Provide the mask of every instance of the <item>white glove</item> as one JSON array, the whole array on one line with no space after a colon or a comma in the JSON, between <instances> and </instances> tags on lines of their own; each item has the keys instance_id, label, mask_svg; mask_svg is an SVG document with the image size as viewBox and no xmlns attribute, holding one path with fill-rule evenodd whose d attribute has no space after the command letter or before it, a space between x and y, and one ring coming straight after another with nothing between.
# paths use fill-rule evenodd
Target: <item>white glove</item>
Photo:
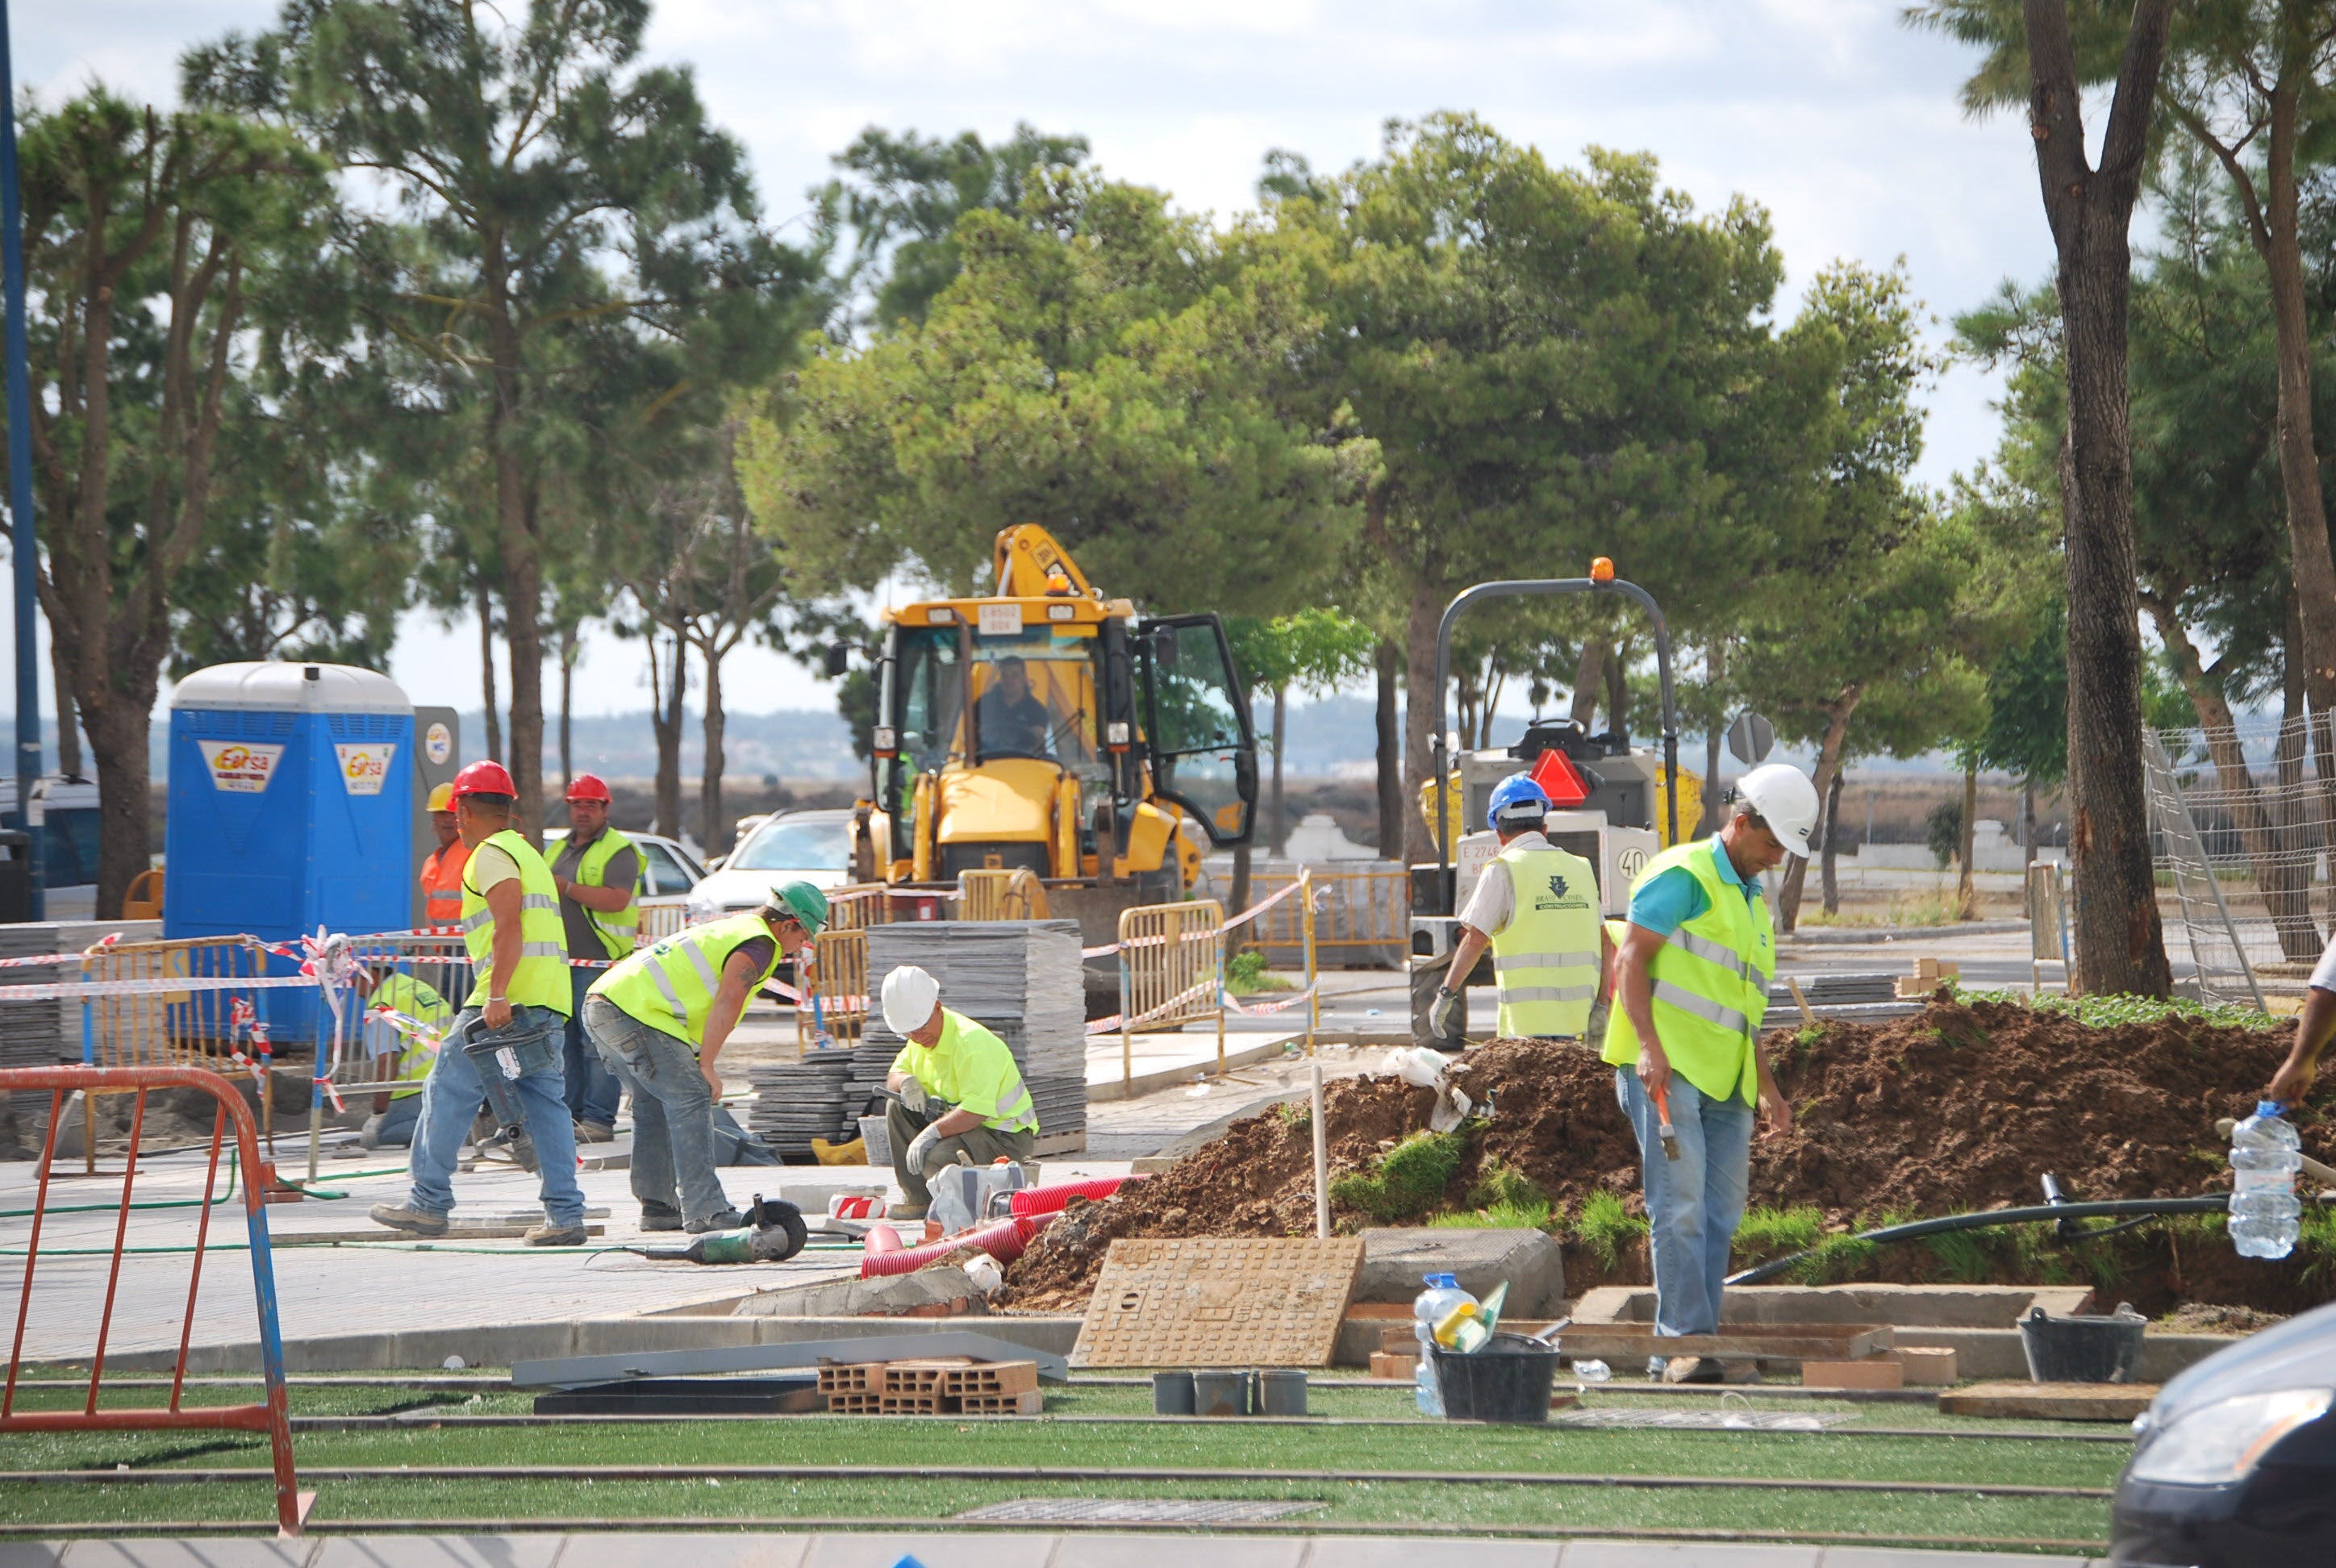
<instances>
[{"instance_id":1,"label":"white glove","mask_svg":"<svg viewBox=\"0 0 2336 1568\"><path fill-rule=\"evenodd\" d=\"M906 1077L898 1092L900 1102L910 1111L921 1114L926 1110L929 1096L919 1079L911 1076Z\"/></svg>"},{"instance_id":2,"label":"white glove","mask_svg":"<svg viewBox=\"0 0 2336 1568\"><path fill-rule=\"evenodd\" d=\"M927 1127L919 1133L908 1147L905 1157L908 1170L918 1174L926 1174L928 1159L940 1140L940 1135L933 1127Z\"/></svg>"},{"instance_id":3,"label":"white glove","mask_svg":"<svg viewBox=\"0 0 2336 1568\"><path fill-rule=\"evenodd\" d=\"M1451 1025L1460 999L1458 993L1439 988L1427 1013L1430 1037L1438 1040L1449 1038L1452 1033Z\"/></svg>"}]
</instances>

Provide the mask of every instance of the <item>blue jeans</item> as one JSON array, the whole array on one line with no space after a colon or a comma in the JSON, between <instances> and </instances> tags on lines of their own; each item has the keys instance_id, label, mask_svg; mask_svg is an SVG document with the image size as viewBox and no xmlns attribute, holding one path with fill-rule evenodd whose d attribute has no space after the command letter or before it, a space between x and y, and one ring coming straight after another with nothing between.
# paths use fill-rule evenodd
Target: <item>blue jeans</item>
<instances>
[{"instance_id":1,"label":"blue jeans","mask_svg":"<svg viewBox=\"0 0 2336 1568\"><path fill-rule=\"evenodd\" d=\"M451 1180L460 1151L486 1093L478 1066L459 1043L478 1022L482 1010L465 1008L457 1015L425 1085L411 1155L412 1185L406 1206L418 1213L445 1215L456 1205ZM511 1086L522 1105L525 1125L539 1160L541 1198L549 1224L565 1228L582 1224L585 1203L577 1177L573 1122L565 1105L561 1074L547 1069L526 1074ZM514 1019L536 1023L549 1031L561 1021L553 1009L527 1006L513 1008Z\"/></svg>"},{"instance_id":2,"label":"blue jeans","mask_svg":"<svg viewBox=\"0 0 2336 1568\"><path fill-rule=\"evenodd\" d=\"M583 1008L584 1024L603 1062L632 1092L634 1134L630 1167L630 1188L646 1211L678 1211L687 1222L705 1222L730 1209L715 1164L714 1101L695 1051L676 1037L641 1023L603 997L590 997Z\"/></svg>"},{"instance_id":3,"label":"blue jeans","mask_svg":"<svg viewBox=\"0 0 2336 1568\"><path fill-rule=\"evenodd\" d=\"M562 1049L567 1105L574 1119L610 1128L617 1119L623 1084L601 1061L587 1037L583 1023L584 1004L589 986L607 973L605 969L571 968L573 1009L568 1021Z\"/></svg>"},{"instance_id":4,"label":"blue jeans","mask_svg":"<svg viewBox=\"0 0 2336 1568\"><path fill-rule=\"evenodd\" d=\"M1650 1222L1652 1263L1657 1297L1657 1336L1710 1335L1718 1330L1733 1235L1743 1215L1748 1190L1748 1159L1755 1110L1740 1099L1719 1101L1704 1095L1674 1069L1667 1091L1679 1156L1675 1162L1663 1154L1657 1106L1633 1068L1616 1068L1617 1099L1632 1125L1641 1150L1645 1203Z\"/></svg>"}]
</instances>

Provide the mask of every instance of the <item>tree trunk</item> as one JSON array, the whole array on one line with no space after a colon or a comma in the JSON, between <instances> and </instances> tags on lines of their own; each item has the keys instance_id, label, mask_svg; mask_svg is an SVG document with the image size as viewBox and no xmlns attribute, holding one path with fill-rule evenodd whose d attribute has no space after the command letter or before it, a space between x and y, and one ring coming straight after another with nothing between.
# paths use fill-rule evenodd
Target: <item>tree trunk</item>
<instances>
[{"instance_id":1,"label":"tree trunk","mask_svg":"<svg viewBox=\"0 0 2336 1568\"><path fill-rule=\"evenodd\" d=\"M1384 859L1404 863L1404 788L1401 722L1398 712L1398 671L1401 654L1392 640L1382 638L1375 652L1377 685L1375 714L1375 754L1378 833L1377 853Z\"/></svg>"},{"instance_id":2,"label":"tree trunk","mask_svg":"<svg viewBox=\"0 0 2336 1568\"><path fill-rule=\"evenodd\" d=\"M1824 911L1829 916L1838 916L1840 904L1837 874L1837 852L1839 812L1846 771L1836 771L1825 798L1822 857L1822 900Z\"/></svg>"},{"instance_id":3,"label":"tree trunk","mask_svg":"<svg viewBox=\"0 0 2336 1568\"><path fill-rule=\"evenodd\" d=\"M1608 730L1618 736L1627 735L1630 722L1627 669L1629 659L1628 644L1616 644L1605 660L1604 677L1607 688Z\"/></svg>"},{"instance_id":4,"label":"tree trunk","mask_svg":"<svg viewBox=\"0 0 2336 1568\"><path fill-rule=\"evenodd\" d=\"M1569 715L1570 719L1587 735L1599 709L1605 646L1601 639L1591 638L1584 639L1578 656Z\"/></svg>"},{"instance_id":5,"label":"tree trunk","mask_svg":"<svg viewBox=\"0 0 2336 1568\"><path fill-rule=\"evenodd\" d=\"M1702 810L1696 832L1701 836L1718 832L1722 793L1719 784L1725 723L1716 716L1709 725L1705 738L1706 766L1702 784ZM1723 679L1723 653L1718 638L1707 652L1707 685L1710 711L1717 715L1721 711L1718 699Z\"/></svg>"},{"instance_id":6,"label":"tree trunk","mask_svg":"<svg viewBox=\"0 0 2336 1568\"><path fill-rule=\"evenodd\" d=\"M1286 811L1285 779L1285 755L1287 735L1287 685L1277 685L1272 693L1271 738L1272 749L1270 802L1270 852L1275 857L1285 855L1290 831Z\"/></svg>"},{"instance_id":7,"label":"tree trunk","mask_svg":"<svg viewBox=\"0 0 2336 1568\"><path fill-rule=\"evenodd\" d=\"M1958 919L1971 920L1976 917L1976 900L1974 856L1977 801L1976 778L1978 769L1976 756L1966 755L1964 765L1961 817L1958 857L1959 868L1957 895Z\"/></svg>"},{"instance_id":8,"label":"tree trunk","mask_svg":"<svg viewBox=\"0 0 2336 1568\"><path fill-rule=\"evenodd\" d=\"M1829 719L1821 745L1818 766L1813 782L1821 803L1826 798L1841 763L1848 725L1863 696L1863 687L1850 687L1825 709ZM1786 933L1796 929L1799 905L1804 892L1808 860L1788 856L1776 900L1778 929Z\"/></svg>"},{"instance_id":9,"label":"tree trunk","mask_svg":"<svg viewBox=\"0 0 2336 1568\"><path fill-rule=\"evenodd\" d=\"M1437 632L1443 605L1433 588L1423 582L1414 587L1408 609L1406 633L1406 694L1404 758L1404 804L1408 807L1420 798L1435 764L1433 739L1443 694L1437 688L1436 664ZM1427 814L1418 810L1404 810L1406 856L1410 863L1434 863L1444 826L1438 823L1436 836L1431 836Z\"/></svg>"},{"instance_id":10,"label":"tree trunk","mask_svg":"<svg viewBox=\"0 0 2336 1568\"><path fill-rule=\"evenodd\" d=\"M2127 365L2130 218L2146 157L2148 130L2173 0L2136 0L2097 172L2086 161L2083 109L2065 0L2023 0L2030 67L2031 130L2041 196L2057 251L2056 286L2062 317L2068 424L2060 462L2068 606L2069 854L2074 876L2071 991L2168 995L2172 985L2155 889L2142 753L2141 659L2133 518Z\"/></svg>"},{"instance_id":11,"label":"tree trunk","mask_svg":"<svg viewBox=\"0 0 2336 1568\"><path fill-rule=\"evenodd\" d=\"M561 628L560 654L560 667L559 732L559 750L563 797L573 783L572 740L571 727L573 673L578 649L577 629L573 625Z\"/></svg>"},{"instance_id":12,"label":"tree trunk","mask_svg":"<svg viewBox=\"0 0 2336 1568\"><path fill-rule=\"evenodd\" d=\"M51 628L51 670L58 731L58 772L68 777L82 775L83 762L78 720L78 706L73 697L69 663L53 621Z\"/></svg>"},{"instance_id":13,"label":"tree trunk","mask_svg":"<svg viewBox=\"0 0 2336 1568\"><path fill-rule=\"evenodd\" d=\"M703 723L704 754L702 764L701 803L704 852L710 854L725 852L731 838L724 799L725 710L721 682L722 653L709 641L699 648L705 668L705 701Z\"/></svg>"},{"instance_id":14,"label":"tree trunk","mask_svg":"<svg viewBox=\"0 0 2336 1568\"><path fill-rule=\"evenodd\" d=\"M86 723L100 798L100 829L94 909L96 919L118 918L131 881L151 864L148 733L153 697L141 704L127 695L89 708Z\"/></svg>"},{"instance_id":15,"label":"tree trunk","mask_svg":"<svg viewBox=\"0 0 2336 1568\"><path fill-rule=\"evenodd\" d=\"M677 839L683 831L680 801L680 745L686 681L685 648L677 632L672 636L670 670L662 670L658 645L659 628L653 624L647 628L652 694L652 721L657 749L655 791L657 831Z\"/></svg>"},{"instance_id":16,"label":"tree trunk","mask_svg":"<svg viewBox=\"0 0 2336 1568\"><path fill-rule=\"evenodd\" d=\"M2022 780L2022 822L2021 830L2025 866L2032 868L2037 859L2037 809L2035 782L2032 777Z\"/></svg>"},{"instance_id":17,"label":"tree trunk","mask_svg":"<svg viewBox=\"0 0 2336 1568\"><path fill-rule=\"evenodd\" d=\"M502 738L495 670L492 591L482 573L475 582L475 606L480 626L485 760L501 761L503 754Z\"/></svg>"},{"instance_id":18,"label":"tree trunk","mask_svg":"<svg viewBox=\"0 0 2336 1568\"><path fill-rule=\"evenodd\" d=\"M1252 871L1252 852L1251 843L1245 842L1235 847L1232 852L1231 883L1228 907L1224 912L1228 918L1246 910L1251 901ZM1228 934L1226 947L1227 958L1249 946L1254 936L1254 921L1236 929Z\"/></svg>"}]
</instances>

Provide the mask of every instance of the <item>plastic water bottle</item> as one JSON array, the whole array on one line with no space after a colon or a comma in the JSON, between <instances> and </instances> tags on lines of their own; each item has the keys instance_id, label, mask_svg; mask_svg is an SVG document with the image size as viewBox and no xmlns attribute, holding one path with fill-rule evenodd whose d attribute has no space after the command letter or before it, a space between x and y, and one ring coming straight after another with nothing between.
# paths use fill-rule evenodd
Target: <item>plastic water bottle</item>
<instances>
[{"instance_id":1,"label":"plastic water bottle","mask_svg":"<svg viewBox=\"0 0 2336 1568\"><path fill-rule=\"evenodd\" d=\"M2283 1118L2281 1102L2260 1101L2254 1115L2234 1126L2229 1160L2234 1174L2234 1191L2228 1212L2227 1230L2239 1255L2276 1260L2289 1255L2300 1235L2301 1204L2295 1193L2295 1179L2302 1166L2299 1134Z\"/></svg>"},{"instance_id":2,"label":"plastic water bottle","mask_svg":"<svg viewBox=\"0 0 2336 1568\"><path fill-rule=\"evenodd\" d=\"M1440 1417L1445 1413L1436 1373L1434 1357L1436 1327L1462 1304L1475 1305L1475 1298L1457 1285L1456 1276L1447 1272L1424 1276L1425 1289L1414 1302L1415 1337L1418 1346L1419 1365L1415 1375L1416 1405L1422 1414Z\"/></svg>"},{"instance_id":3,"label":"plastic water bottle","mask_svg":"<svg viewBox=\"0 0 2336 1568\"><path fill-rule=\"evenodd\" d=\"M1601 1384L1611 1380L1611 1373L1610 1367L1602 1359L1576 1360L1572 1365L1572 1370L1577 1379L1585 1384Z\"/></svg>"}]
</instances>

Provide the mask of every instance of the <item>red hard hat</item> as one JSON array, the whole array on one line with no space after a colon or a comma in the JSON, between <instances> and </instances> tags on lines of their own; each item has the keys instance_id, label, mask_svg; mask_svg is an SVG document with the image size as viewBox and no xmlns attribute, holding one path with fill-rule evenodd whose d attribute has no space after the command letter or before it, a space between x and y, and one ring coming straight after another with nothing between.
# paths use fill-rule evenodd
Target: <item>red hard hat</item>
<instances>
[{"instance_id":1,"label":"red hard hat","mask_svg":"<svg viewBox=\"0 0 2336 1568\"><path fill-rule=\"evenodd\" d=\"M609 803L612 798L608 786L600 778L589 773L575 774L563 798L569 802L592 802Z\"/></svg>"},{"instance_id":2,"label":"red hard hat","mask_svg":"<svg viewBox=\"0 0 2336 1568\"><path fill-rule=\"evenodd\" d=\"M502 765L492 759L484 759L469 765L461 769L453 782L453 795L458 799L470 794L493 794L516 797L517 790L510 774Z\"/></svg>"}]
</instances>

